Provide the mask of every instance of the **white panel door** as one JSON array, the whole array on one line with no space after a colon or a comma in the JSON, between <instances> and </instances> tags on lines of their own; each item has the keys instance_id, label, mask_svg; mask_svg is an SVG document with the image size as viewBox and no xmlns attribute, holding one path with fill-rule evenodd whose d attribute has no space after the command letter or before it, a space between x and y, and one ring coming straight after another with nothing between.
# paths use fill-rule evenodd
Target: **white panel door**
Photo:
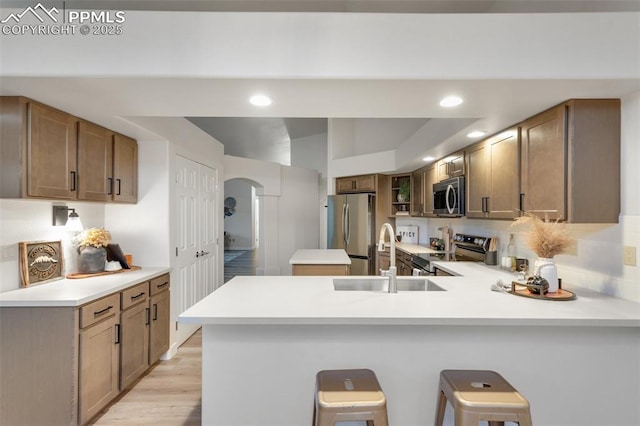
<instances>
[{"instance_id":1,"label":"white panel door","mask_svg":"<svg viewBox=\"0 0 640 426\"><path fill-rule=\"evenodd\" d=\"M177 258L176 266L178 281L175 286L178 294L177 307L178 314L183 312L196 302L196 290L198 262L196 255L199 249L198 244L198 197L199 192L198 163L176 155L176 181L177 219L178 229L176 254Z\"/></svg>"},{"instance_id":2,"label":"white panel door","mask_svg":"<svg viewBox=\"0 0 640 426\"><path fill-rule=\"evenodd\" d=\"M218 214L216 201L218 195L217 170L205 166L180 156L176 156L176 187L178 226L178 231L176 252L177 258L177 291L178 295L177 306L178 313L183 312L216 289L218 284L218 255Z\"/></svg>"},{"instance_id":3,"label":"white panel door","mask_svg":"<svg viewBox=\"0 0 640 426\"><path fill-rule=\"evenodd\" d=\"M218 287L217 278L217 247L218 239L217 220L219 212L217 210L216 200L218 188L217 181L217 170L201 165L199 166L199 180L200 184L199 193L199 231L197 236L199 248L198 273L201 285L200 292L200 299L214 291Z\"/></svg>"}]
</instances>

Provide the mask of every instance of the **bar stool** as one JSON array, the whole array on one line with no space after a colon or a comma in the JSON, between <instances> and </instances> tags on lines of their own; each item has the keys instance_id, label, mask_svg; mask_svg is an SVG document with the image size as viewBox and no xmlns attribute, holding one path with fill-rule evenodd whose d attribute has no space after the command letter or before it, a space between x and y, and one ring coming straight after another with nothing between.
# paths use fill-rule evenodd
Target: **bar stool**
<instances>
[{"instance_id":1,"label":"bar stool","mask_svg":"<svg viewBox=\"0 0 640 426\"><path fill-rule=\"evenodd\" d=\"M385 396L381 389L374 372L368 369L353 369L349 370L324 370L317 373L316 378L316 385L313 422L313 426L334 426L335 422L342 421L367 421L367 426L372 421L375 426L388 426L388 421Z\"/></svg>"},{"instance_id":2,"label":"bar stool","mask_svg":"<svg viewBox=\"0 0 640 426\"><path fill-rule=\"evenodd\" d=\"M529 402L499 374L493 371L479 370L443 370L440 374L440 379L435 426L442 426L444 417L447 400L452 404L454 412L455 426L477 426L479 421L483 420L488 421L490 426L504 425L505 421L515 422L522 426L532 426Z\"/></svg>"}]
</instances>

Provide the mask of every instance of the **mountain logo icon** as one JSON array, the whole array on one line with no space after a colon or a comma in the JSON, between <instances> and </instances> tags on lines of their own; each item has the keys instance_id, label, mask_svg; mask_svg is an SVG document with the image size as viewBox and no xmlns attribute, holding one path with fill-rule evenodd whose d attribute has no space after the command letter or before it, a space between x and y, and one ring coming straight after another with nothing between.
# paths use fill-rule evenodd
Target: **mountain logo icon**
<instances>
[{"instance_id":1,"label":"mountain logo icon","mask_svg":"<svg viewBox=\"0 0 640 426\"><path fill-rule=\"evenodd\" d=\"M40 3L39 3L33 7L29 6L20 13L12 13L3 20L0 23L4 24L12 20L16 23L19 23L24 16L30 14L36 17L41 23L45 22L45 17L47 17L57 24L58 20L54 14L58 15L59 11L56 7L53 7L49 10Z\"/></svg>"}]
</instances>

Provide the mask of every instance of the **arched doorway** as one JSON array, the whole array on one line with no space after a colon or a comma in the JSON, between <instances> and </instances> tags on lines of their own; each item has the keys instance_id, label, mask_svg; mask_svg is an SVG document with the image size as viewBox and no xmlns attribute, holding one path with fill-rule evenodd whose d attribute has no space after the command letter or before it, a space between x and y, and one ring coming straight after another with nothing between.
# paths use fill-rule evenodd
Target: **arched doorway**
<instances>
[{"instance_id":1,"label":"arched doorway","mask_svg":"<svg viewBox=\"0 0 640 426\"><path fill-rule=\"evenodd\" d=\"M261 270L261 260L265 258L260 255L261 244L260 233L260 201L257 193L263 186L248 178L234 178L224 181L224 282L228 281L236 275L258 275Z\"/></svg>"}]
</instances>

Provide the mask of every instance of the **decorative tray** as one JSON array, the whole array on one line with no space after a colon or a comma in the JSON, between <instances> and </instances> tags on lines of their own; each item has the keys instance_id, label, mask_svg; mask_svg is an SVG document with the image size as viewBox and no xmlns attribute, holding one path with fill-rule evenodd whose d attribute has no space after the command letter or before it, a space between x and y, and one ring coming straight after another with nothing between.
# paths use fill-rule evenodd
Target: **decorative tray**
<instances>
[{"instance_id":1,"label":"decorative tray","mask_svg":"<svg viewBox=\"0 0 640 426\"><path fill-rule=\"evenodd\" d=\"M514 295L536 299L559 301L565 301L574 300L578 297L572 292L564 289L558 289L558 291L554 293L538 294L531 293L526 286L520 283L514 281L512 284L511 291L508 292Z\"/></svg>"},{"instance_id":2,"label":"decorative tray","mask_svg":"<svg viewBox=\"0 0 640 426\"><path fill-rule=\"evenodd\" d=\"M95 273L77 273L67 274L65 278L72 279L80 279L94 277L98 276L115 274L130 271L140 270L142 268L139 266L135 266L131 265L129 269L122 269L115 271L106 271Z\"/></svg>"}]
</instances>

